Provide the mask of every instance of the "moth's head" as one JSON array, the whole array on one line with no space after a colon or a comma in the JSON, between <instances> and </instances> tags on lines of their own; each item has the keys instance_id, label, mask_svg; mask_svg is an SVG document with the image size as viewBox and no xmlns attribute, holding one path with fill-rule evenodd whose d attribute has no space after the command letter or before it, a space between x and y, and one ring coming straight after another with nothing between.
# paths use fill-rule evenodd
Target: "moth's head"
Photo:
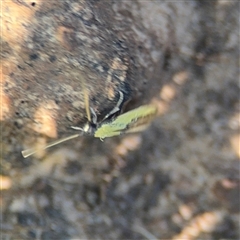
<instances>
[{"instance_id":1,"label":"moth's head","mask_svg":"<svg viewBox=\"0 0 240 240\"><path fill-rule=\"evenodd\" d=\"M83 127L83 132L88 135L94 135L94 133L96 130L96 124L89 122L87 122Z\"/></svg>"}]
</instances>

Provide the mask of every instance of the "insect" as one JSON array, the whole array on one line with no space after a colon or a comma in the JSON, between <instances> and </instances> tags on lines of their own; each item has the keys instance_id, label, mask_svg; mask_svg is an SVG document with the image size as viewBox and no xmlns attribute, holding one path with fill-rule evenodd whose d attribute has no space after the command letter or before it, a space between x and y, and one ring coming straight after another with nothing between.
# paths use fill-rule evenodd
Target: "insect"
<instances>
[{"instance_id":1,"label":"insect","mask_svg":"<svg viewBox=\"0 0 240 240\"><path fill-rule=\"evenodd\" d=\"M58 144L83 135L88 135L93 136L102 140L105 138L120 135L125 133L136 132L142 131L147 128L151 121L157 114L157 110L156 106L152 105L144 105L125 113L115 117L118 112L120 111L124 101L124 94L119 90L119 99L115 107L104 117L102 121L98 122L97 120L97 116L93 108L89 107L89 97L86 91L84 91L85 107L86 108L87 122L83 128L72 126L72 128L81 132L79 134L75 134L48 144L41 149L46 149L53 146ZM23 157L25 158L37 152L39 150L35 148L31 148L23 151L22 152Z\"/></svg>"}]
</instances>

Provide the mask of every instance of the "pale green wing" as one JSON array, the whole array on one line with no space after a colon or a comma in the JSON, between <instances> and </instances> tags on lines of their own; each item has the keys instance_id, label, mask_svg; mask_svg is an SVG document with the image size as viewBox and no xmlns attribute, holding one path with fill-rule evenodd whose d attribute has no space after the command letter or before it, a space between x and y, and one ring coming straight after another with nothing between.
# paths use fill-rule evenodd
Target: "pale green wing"
<instances>
[{"instance_id":1,"label":"pale green wing","mask_svg":"<svg viewBox=\"0 0 240 240\"><path fill-rule=\"evenodd\" d=\"M120 135L121 133L128 132L133 132L140 131L146 128L153 118L156 116L157 112L157 108L153 105L145 105L137 108L121 115L117 117L114 121L106 123L103 123L97 130L94 135L95 137L102 138L110 137Z\"/></svg>"}]
</instances>

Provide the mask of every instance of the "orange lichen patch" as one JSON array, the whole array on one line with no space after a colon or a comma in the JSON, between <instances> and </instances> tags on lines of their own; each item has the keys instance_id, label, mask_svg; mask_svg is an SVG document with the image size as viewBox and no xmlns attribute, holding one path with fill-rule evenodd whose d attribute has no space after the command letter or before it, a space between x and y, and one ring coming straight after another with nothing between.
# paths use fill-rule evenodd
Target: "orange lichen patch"
<instances>
[{"instance_id":1,"label":"orange lichen patch","mask_svg":"<svg viewBox=\"0 0 240 240\"><path fill-rule=\"evenodd\" d=\"M169 104L162 100L157 100L159 99L154 98L151 103L157 107L157 112L159 116L162 115L167 112L169 108Z\"/></svg>"},{"instance_id":2,"label":"orange lichen patch","mask_svg":"<svg viewBox=\"0 0 240 240\"><path fill-rule=\"evenodd\" d=\"M122 70L126 71L128 68L128 66L124 64L123 63L120 58L116 57L115 57L112 62L111 67L112 70Z\"/></svg>"},{"instance_id":3,"label":"orange lichen patch","mask_svg":"<svg viewBox=\"0 0 240 240\"><path fill-rule=\"evenodd\" d=\"M60 26L59 28L58 26L56 37L59 42L68 50L73 50L73 44L72 39L73 39L72 35L74 34L74 29L65 27L66 26Z\"/></svg>"},{"instance_id":4,"label":"orange lichen patch","mask_svg":"<svg viewBox=\"0 0 240 240\"><path fill-rule=\"evenodd\" d=\"M182 205L180 205L179 210L179 212L181 216L184 220L190 220L193 214L193 210L191 206L184 204Z\"/></svg>"},{"instance_id":5,"label":"orange lichen patch","mask_svg":"<svg viewBox=\"0 0 240 240\"><path fill-rule=\"evenodd\" d=\"M54 113L54 108L56 108L54 103L49 102L49 103L39 107L36 111L35 115L34 116L34 122L36 122L32 125L32 129L39 133L43 134L50 137L55 138L57 137L57 130L55 118Z\"/></svg>"},{"instance_id":6,"label":"orange lichen patch","mask_svg":"<svg viewBox=\"0 0 240 240\"><path fill-rule=\"evenodd\" d=\"M117 154L123 156L127 154L129 152L127 151L132 151L138 148L142 141L141 137L138 135L129 135L124 138L116 148L115 151Z\"/></svg>"},{"instance_id":7,"label":"orange lichen patch","mask_svg":"<svg viewBox=\"0 0 240 240\"><path fill-rule=\"evenodd\" d=\"M10 178L7 176L0 175L0 190L5 190L11 188L12 184L11 178Z\"/></svg>"},{"instance_id":8,"label":"orange lichen patch","mask_svg":"<svg viewBox=\"0 0 240 240\"><path fill-rule=\"evenodd\" d=\"M47 143L46 142L46 138L44 138L38 137L38 138L32 147L33 147L35 151L34 156L37 158L41 158L46 154L46 150L43 148L45 147Z\"/></svg>"},{"instance_id":9,"label":"orange lichen patch","mask_svg":"<svg viewBox=\"0 0 240 240\"><path fill-rule=\"evenodd\" d=\"M1 74L8 76L9 76L10 73L14 72L14 69L15 71L17 65L16 62L17 60L13 58L11 59L7 58L9 59L7 61L3 61L1 65L2 69L1 67Z\"/></svg>"},{"instance_id":10,"label":"orange lichen patch","mask_svg":"<svg viewBox=\"0 0 240 240\"><path fill-rule=\"evenodd\" d=\"M177 89L180 87L177 85L183 85L188 79L189 75L187 71L183 71L176 73L173 77L173 81L170 83L163 86L159 94L160 100L156 98L155 97L152 101L152 105L153 104L157 107L158 111L158 115L162 115L167 112L169 108L172 101L173 101L177 94Z\"/></svg>"},{"instance_id":11,"label":"orange lichen patch","mask_svg":"<svg viewBox=\"0 0 240 240\"><path fill-rule=\"evenodd\" d=\"M230 137L230 140L231 146L236 155L240 158L240 134L234 134L234 135Z\"/></svg>"},{"instance_id":12,"label":"orange lichen patch","mask_svg":"<svg viewBox=\"0 0 240 240\"><path fill-rule=\"evenodd\" d=\"M179 85L183 85L188 80L189 76L188 72L186 71L182 71L177 73L173 76L173 81Z\"/></svg>"},{"instance_id":13,"label":"orange lichen patch","mask_svg":"<svg viewBox=\"0 0 240 240\"><path fill-rule=\"evenodd\" d=\"M231 116L228 122L228 126L233 130L238 130L240 127L240 112L237 112Z\"/></svg>"},{"instance_id":14,"label":"orange lichen patch","mask_svg":"<svg viewBox=\"0 0 240 240\"><path fill-rule=\"evenodd\" d=\"M9 118L10 114L11 102L7 95L4 93L3 88L1 82L0 85L0 121L7 120L5 119Z\"/></svg>"},{"instance_id":15,"label":"orange lichen patch","mask_svg":"<svg viewBox=\"0 0 240 240\"><path fill-rule=\"evenodd\" d=\"M128 66L128 62L126 58L124 63L120 58L116 57L115 57L112 62L112 63L108 72L107 81L108 84L112 82L112 78L115 70L121 71L121 77L118 73L118 79L123 82L125 81L127 73Z\"/></svg>"},{"instance_id":16,"label":"orange lichen patch","mask_svg":"<svg viewBox=\"0 0 240 240\"><path fill-rule=\"evenodd\" d=\"M231 177L229 178L225 178L217 180L214 184L212 188L212 191L214 195L218 201L223 206L228 209L231 213L239 213L240 208L239 203L239 194L240 180L237 178Z\"/></svg>"},{"instance_id":17,"label":"orange lichen patch","mask_svg":"<svg viewBox=\"0 0 240 240\"><path fill-rule=\"evenodd\" d=\"M163 87L160 92L160 95L161 99L162 99L167 102L170 102L176 95L176 87L172 84L167 84L164 86Z\"/></svg>"},{"instance_id":18,"label":"orange lichen patch","mask_svg":"<svg viewBox=\"0 0 240 240\"><path fill-rule=\"evenodd\" d=\"M33 16L36 10L36 8L32 8L29 0L29 6L22 4L17 4L13 1L2 1L2 27L1 25L2 31L2 36L6 42L7 41L10 44L15 48L18 47L20 48L19 41L23 40L25 35L26 35L28 30L25 26L27 26L27 24ZM27 4L27 1L24 2ZM38 0L38 4L39 6L39 2Z\"/></svg>"},{"instance_id":19,"label":"orange lichen patch","mask_svg":"<svg viewBox=\"0 0 240 240\"><path fill-rule=\"evenodd\" d=\"M217 3L218 5L223 6L229 5L233 4L233 2L228 0L218 0Z\"/></svg>"},{"instance_id":20,"label":"orange lichen patch","mask_svg":"<svg viewBox=\"0 0 240 240\"><path fill-rule=\"evenodd\" d=\"M112 86L108 86L107 88L106 86L106 90L108 97L108 99L112 100L115 96L115 92L113 87Z\"/></svg>"},{"instance_id":21,"label":"orange lichen patch","mask_svg":"<svg viewBox=\"0 0 240 240\"><path fill-rule=\"evenodd\" d=\"M236 188L239 184L239 182L235 182L225 178L226 179L222 179L221 181L221 185L226 189L232 189Z\"/></svg>"},{"instance_id":22,"label":"orange lichen patch","mask_svg":"<svg viewBox=\"0 0 240 240\"><path fill-rule=\"evenodd\" d=\"M198 238L201 233L205 233L212 232L219 223L223 218L223 214L220 212L206 212L196 217L192 220L190 222L182 231L181 233L177 235L172 238L173 240L177 240L182 239L187 240L198 239Z\"/></svg>"}]
</instances>

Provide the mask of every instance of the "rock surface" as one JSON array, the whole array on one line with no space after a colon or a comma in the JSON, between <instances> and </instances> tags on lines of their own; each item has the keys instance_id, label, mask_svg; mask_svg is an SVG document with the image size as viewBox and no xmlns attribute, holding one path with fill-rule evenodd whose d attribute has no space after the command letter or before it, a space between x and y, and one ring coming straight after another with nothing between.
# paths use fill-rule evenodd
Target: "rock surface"
<instances>
[{"instance_id":1,"label":"rock surface","mask_svg":"<svg viewBox=\"0 0 240 240\"><path fill-rule=\"evenodd\" d=\"M240 112L239 99L239 3L235 1L87 1L43 1L14 0L3 2L1 14L2 23L1 40L1 154L1 239L220 239L239 239L239 127ZM42 146L52 140L72 134L71 126L82 127L86 120L84 90L88 93L91 106L101 120L116 104L121 90L124 94L124 112L146 103L153 102L158 108L159 115L145 132L132 135L126 135L100 141L91 137L80 138L67 142L25 159L21 155L21 150L34 146Z\"/></svg>"}]
</instances>

